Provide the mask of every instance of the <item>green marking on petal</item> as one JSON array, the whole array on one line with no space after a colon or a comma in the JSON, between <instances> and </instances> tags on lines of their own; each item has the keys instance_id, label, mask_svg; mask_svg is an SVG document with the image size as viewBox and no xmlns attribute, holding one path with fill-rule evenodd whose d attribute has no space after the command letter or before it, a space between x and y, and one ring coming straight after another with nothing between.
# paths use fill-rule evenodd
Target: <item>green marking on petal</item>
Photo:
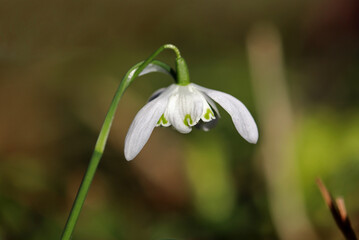
<instances>
[{"instance_id":1,"label":"green marking on petal","mask_svg":"<svg viewBox=\"0 0 359 240\"><path fill-rule=\"evenodd\" d=\"M157 124L161 124L161 123L165 125L169 122L168 121L164 116L164 114L162 114L160 118L157 123Z\"/></svg>"},{"instance_id":2,"label":"green marking on petal","mask_svg":"<svg viewBox=\"0 0 359 240\"><path fill-rule=\"evenodd\" d=\"M183 122L184 122L185 125L189 127L189 126L193 124L192 118L191 118L190 114L186 114Z\"/></svg>"},{"instance_id":3,"label":"green marking on petal","mask_svg":"<svg viewBox=\"0 0 359 240\"><path fill-rule=\"evenodd\" d=\"M213 117L214 115L211 109L208 108L205 114L204 113L204 117L206 120L210 120L212 114Z\"/></svg>"}]
</instances>

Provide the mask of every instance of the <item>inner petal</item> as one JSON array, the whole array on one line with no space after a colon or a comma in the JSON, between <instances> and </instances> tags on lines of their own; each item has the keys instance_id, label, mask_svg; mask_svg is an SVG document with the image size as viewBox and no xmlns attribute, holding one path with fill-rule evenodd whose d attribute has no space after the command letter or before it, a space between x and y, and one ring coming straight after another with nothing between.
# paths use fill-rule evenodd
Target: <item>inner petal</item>
<instances>
[{"instance_id":1,"label":"inner petal","mask_svg":"<svg viewBox=\"0 0 359 240\"><path fill-rule=\"evenodd\" d=\"M156 127L161 126L167 127L171 125L167 119L165 117L163 113L157 123Z\"/></svg>"},{"instance_id":2,"label":"inner petal","mask_svg":"<svg viewBox=\"0 0 359 240\"><path fill-rule=\"evenodd\" d=\"M178 86L177 91L173 93L169 100L167 108L164 115L169 121L179 132L186 133L190 132L192 126L196 125L201 118L203 114L203 107L205 100L201 93L195 89L190 85L185 86Z\"/></svg>"},{"instance_id":3,"label":"inner petal","mask_svg":"<svg viewBox=\"0 0 359 240\"><path fill-rule=\"evenodd\" d=\"M186 114L184 121L184 124L187 126L192 126L193 122L192 118L191 118L190 114Z\"/></svg>"},{"instance_id":4,"label":"inner petal","mask_svg":"<svg viewBox=\"0 0 359 240\"><path fill-rule=\"evenodd\" d=\"M204 107L205 111L202 117L201 116L202 121L207 122L212 120L215 119L215 116L211 108L208 106L209 107L205 108Z\"/></svg>"}]
</instances>

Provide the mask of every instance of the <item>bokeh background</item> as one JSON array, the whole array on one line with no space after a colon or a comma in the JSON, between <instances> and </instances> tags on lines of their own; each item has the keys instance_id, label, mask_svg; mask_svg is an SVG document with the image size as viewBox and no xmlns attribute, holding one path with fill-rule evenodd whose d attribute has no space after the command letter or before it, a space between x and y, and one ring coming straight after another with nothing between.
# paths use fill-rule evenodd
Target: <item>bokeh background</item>
<instances>
[{"instance_id":1,"label":"bokeh background","mask_svg":"<svg viewBox=\"0 0 359 240\"><path fill-rule=\"evenodd\" d=\"M30 239L59 239L109 105L121 78L132 65L145 59L162 44L173 43L179 47L189 66L192 81L204 86L226 92L240 99L249 109L258 123L260 138L257 145L248 144L236 131L229 116L221 109L222 116L217 127L206 133L195 129L189 135L183 135L170 128L156 128L148 143L135 160L128 162L124 159L123 149L126 132L137 111L144 105L152 92L171 83L169 77L157 73L139 78L126 92L120 103L106 149L74 233L73 239L82 240L143 239L309 239L342 239L315 183L316 177L321 177L334 196L343 196L355 230L359 232L359 13L359 3L355 0L310 0L196 1L134 0L130 1L0 0L0 240ZM174 67L174 53L166 51L158 58Z\"/></svg>"}]
</instances>

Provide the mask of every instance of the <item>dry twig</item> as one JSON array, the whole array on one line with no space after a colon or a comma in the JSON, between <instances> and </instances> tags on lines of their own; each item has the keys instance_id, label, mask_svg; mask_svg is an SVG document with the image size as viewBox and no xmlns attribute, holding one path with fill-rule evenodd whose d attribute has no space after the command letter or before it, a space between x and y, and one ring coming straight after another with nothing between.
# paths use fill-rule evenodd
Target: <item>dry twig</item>
<instances>
[{"instance_id":1,"label":"dry twig","mask_svg":"<svg viewBox=\"0 0 359 240\"><path fill-rule=\"evenodd\" d=\"M356 234L355 233L352 227L348 216L346 210L344 202L344 199L340 197L335 200L334 199L329 192L322 181L318 177L317 182L317 184L325 201L325 202L329 208L336 223L338 227L341 231L347 240L357 240Z\"/></svg>"}]
</instances>

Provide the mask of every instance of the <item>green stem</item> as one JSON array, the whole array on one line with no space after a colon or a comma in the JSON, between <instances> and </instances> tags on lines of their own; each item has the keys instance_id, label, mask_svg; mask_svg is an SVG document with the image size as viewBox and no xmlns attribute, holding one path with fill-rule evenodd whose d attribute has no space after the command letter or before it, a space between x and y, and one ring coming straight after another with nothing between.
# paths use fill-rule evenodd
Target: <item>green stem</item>
<instances>
[{"instance_id":1,"label":"green stem","mask_svg":"<svg viewBox=\"0 0 359 240\"><path fill-rule=\"evenodd\" d=\"M189 84L190 82L189 74L187 65L185 61L181 56L179 49L175 46L171 44L167 44L163 46L163 48L172 49L176 54L176 70L177 74L176 81L177 79L177 84L184 86Z\"/></svg>"},{"instance_id":2,"label":"green stem","mask_svg":"<svg viewBox=\"0 0 359 240\"><path fill-rule=\"evenodd\" d=\"M118 104L123 94L132 81L150 64L156 65L169 73L172 77L176 77L174 71L165 63L153 59L164 49L171 49L175 51L177 57L181 57L177 48L170 44L162 46L156 51L146 60L137 64L130 69L122 80L111 103L110 107L103 124L95 146L95 148L84 176L73 205L69 216L62 234L61 240L68 240L70 239L77 221L88 192L90 186L103 153L114 117Z\"/></svg>"},{"instance_id":3,"label":"green stem","mask_svg":"<svg viewBox=\"0 0 359 240\"><path fill-rule=\"evenodd\" d=\"M187 65L184 59L185 58L180 57L178 58L176 58L176 62L177 80L177 84L184 86L188 85L190 82L189 73Z\"/></svg>"}]
</instances>

